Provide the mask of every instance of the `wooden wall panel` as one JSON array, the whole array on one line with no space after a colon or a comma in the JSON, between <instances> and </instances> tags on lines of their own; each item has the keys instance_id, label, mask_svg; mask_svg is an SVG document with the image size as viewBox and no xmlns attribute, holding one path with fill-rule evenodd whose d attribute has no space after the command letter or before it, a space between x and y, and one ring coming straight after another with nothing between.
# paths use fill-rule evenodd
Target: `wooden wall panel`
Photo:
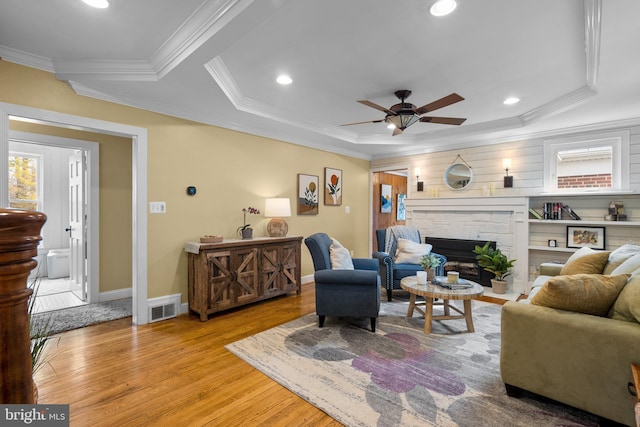
<instances>
[{"instance_id":1,"label":"wooden wall panel","mask_svg":"<svg viewBox=\"0 0 640 427\"><path fill-rule=\"evenodd\" d=\"M406 225L406 220L397 220L397 194L407 194L407 177L402 175L382 172L375 172L373 178L373 210L372 233L372 251L377 251L377 242L375 230L388 227L394 225ZM381 213L381 184L392 185L392 193L393 207L391 213Z\"/></svg>"}]
</instances>

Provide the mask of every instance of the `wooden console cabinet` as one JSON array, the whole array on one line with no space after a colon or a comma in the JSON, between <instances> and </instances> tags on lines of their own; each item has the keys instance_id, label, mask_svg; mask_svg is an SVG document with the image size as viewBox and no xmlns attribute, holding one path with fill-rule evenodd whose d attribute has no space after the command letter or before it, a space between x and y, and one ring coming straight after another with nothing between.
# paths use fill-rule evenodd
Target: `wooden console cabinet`
<instances>
[{"instance_id":1,"label":"wooden console cabinet","mask_svg":"<svg viewBox=\"0 0 640 427\"><path fill-rule=\"evenodd\" d=\"M300 265L302 236L278 238L257 238L245 240L230 240L219 243L188 243L185 248L188 253L188 277L189 309L199 314L202 321L206 321L209 314L270 298L295 291L299 295L301 291L301 278Z\"/></svg>"}]
</instances>

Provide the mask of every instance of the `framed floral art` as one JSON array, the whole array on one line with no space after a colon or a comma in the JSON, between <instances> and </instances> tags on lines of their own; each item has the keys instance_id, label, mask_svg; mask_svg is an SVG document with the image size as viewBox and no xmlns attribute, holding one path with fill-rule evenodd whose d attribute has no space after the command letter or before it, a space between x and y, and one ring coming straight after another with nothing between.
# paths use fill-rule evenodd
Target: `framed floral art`
<instances>
[{"instance_id":1,"label":"framed floral art","mask_svg":"<svg viewBox=\"0 0 640 427\"><path fill-rule=\"evenodd\" d=\"M324 201L324 205L339 206L342 204L342 190L343 186L342 175L342 170L326 167L325 170Z\"/></svg>"},{"instance_id":2,"label":"framed floral art","mask_svg":"<svg viewBox=\"0 0 640 427\"><path fill-rule=\"evenodd\" d=\"M317 215L319 208L319 177L314 175L298 174L298 187L297 210L298 215Z\"/></svg>"}]
</instances>

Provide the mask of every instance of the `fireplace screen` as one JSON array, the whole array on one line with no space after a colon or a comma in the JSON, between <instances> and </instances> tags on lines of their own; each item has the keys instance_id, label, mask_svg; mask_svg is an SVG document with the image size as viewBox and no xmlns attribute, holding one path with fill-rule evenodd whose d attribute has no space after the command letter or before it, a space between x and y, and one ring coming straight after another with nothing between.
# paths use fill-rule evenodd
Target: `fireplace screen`
<instances>
[{"instance_id":1,"label":"fireplace screen","mask_svg":"<svg viewBox=\"0 0 640 427\"><path fill-rule=\"evenodd\" d=\"M467 279L479 283L484 286L492 286L490 281L493 277L492 273L487 272L477 265L476 256L473 252L475 246L483 246L487 241L426 237L425 242L433 246L432 251L447 257L447 262L444 267L445 271L458 271L461 278ZM491 248L496 248L496 242L490 242Z\"/></svg>"}]
</instances>

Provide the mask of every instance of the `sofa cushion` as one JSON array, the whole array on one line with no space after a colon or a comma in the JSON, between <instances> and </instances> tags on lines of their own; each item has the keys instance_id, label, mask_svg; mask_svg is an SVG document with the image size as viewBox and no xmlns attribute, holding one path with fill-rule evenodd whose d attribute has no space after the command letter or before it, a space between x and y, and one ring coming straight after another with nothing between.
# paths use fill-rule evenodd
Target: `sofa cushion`
<instances>
[{"instance_id":1,"label":"sofa cushion","mask_svg":"<svg viewBox=\"0 0 640 427\"><path fill-rule=\"evenodd\" d=\"M587 247L583 247L572 255L567 261L561 270L559 275L590 274L602 274L604 268L608 260L610 252L602 251L596 251Z\"/></svg>"},{"instance_id":2,"label":"sofa cushion","mask_svg":"<svg viewBox=\"0 0 640 427\"><path fill-rule=\"evenodd\" d=\"M609 276L593 274L577 274L573 275L551 277L540 289L531 300L531 304L544 306L557 309L595 315L606 316L612 305L627 282L629 275L623 275Z\"/></svg>"},{"instance_id":3,"label":"sofa cushion","mask_svg":"<svg viewBox=\"0 0 640 427\"><path fill-rule=\"evenodd\" d=\"M608 262L603 271L603 274L607 275L614 274L613 271L619 266L627 260L633 256L640 253L640 246L632 244L625 244L612 251L609 256ZM624 271L617 274L627 274L632 273Z\"/></svg>"},{"instance_id":4,"label":"sofa cushion","mask_svg":"<svg viewBox=\"0 0 640 427\"><path fill-rule=\"evenodd\" d=\"M614 319L640 323L640 275L633 275L628 281L618 296L611 309L608 316Z\"/></svg>"},{"instance_id":5,"label":"sofa cushion","mask_svg":"<svg viewBox=\"0 0 640 427\"><path fill-rule=\"evenodd\" d=\"M626 260L614 269L611 274L632 274L637 271L640 267L640 253L637 253Z\"/></svg>"},{"instance_id":6,"label":"sofa cushion","mask_svg":"<svg viewBox=\"0 0 640 427\"><path fill-rule=\"evenodd\" d=\"M330 256L331 268L334 270L354 270L354 266L349 252L337 239L332 238L332 243L330 247Z\"/></svg>"},{"instance_id":7,"label":"sofa cushion","mask_svg":"<svg viewBox=\"0 0 640 427\"><path fill-rule=\"evenodd\" d=\"M395 263L418 264L422 256L431 252L432 246L433 245L417 243L407 239L399 238L397 240L397 249L394 261Z\"/></svg>"}]
</instances>

